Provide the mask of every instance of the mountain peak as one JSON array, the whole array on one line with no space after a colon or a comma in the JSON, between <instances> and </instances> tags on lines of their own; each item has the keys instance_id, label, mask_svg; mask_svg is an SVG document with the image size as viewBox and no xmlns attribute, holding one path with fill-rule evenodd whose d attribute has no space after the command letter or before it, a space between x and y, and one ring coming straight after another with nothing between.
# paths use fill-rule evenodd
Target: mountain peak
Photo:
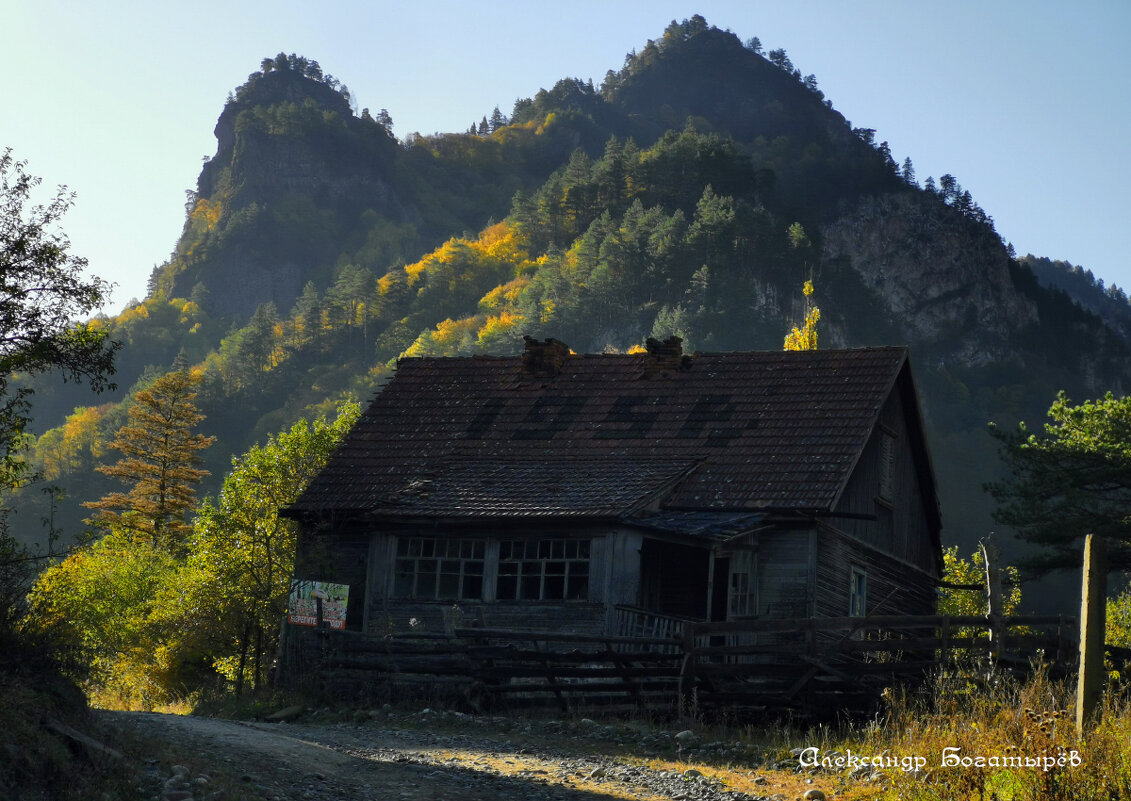
<instances>
[{"instance_id":1,"label":"mountain peak","mask_svg":"<svg viewBox=\"0 0 1131 801\"><path fill-rule=\"evenodd\" d=\"M318 63L301 56L280 54L276 57L263 59L260 71L250 74L247 81L230 96L219 118L214 132L218 141L218 151L232 148L235 138L235 124L240 112L255 107L269 107L282 103L292 103L300 106L311 100L321 110L338 113L346 117L353 116L348 88L331 75L323 73Z\"/></svg>"}]
</instances>

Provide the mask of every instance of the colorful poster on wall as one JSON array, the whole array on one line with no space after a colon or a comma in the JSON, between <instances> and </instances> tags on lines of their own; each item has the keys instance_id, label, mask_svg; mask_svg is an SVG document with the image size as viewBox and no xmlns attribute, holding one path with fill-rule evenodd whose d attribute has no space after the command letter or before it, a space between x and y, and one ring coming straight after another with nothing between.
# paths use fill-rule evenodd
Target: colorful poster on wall
<instances>
[{"instance_id":1,"label":"colorful poster on wall","mask_svg":"<svg viewBox=\"0 0 1131 801\"><path fill-rule=\"evenodd\" d=\"M344 629L348 603L349 585L317 581L297 581L292 581L292 588L288 608L287 622L297 625L318 627L320 618L324 626L333 629Z\"/></svg>"}]
</instances>

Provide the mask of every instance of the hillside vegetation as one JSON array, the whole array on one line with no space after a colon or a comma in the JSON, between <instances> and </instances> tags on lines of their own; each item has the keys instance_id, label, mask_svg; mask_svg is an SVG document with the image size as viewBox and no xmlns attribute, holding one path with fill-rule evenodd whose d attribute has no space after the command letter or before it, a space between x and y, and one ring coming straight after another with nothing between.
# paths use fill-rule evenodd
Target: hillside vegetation
<instances>
[{"instance_id":1,"label":"hillside vegetation","mask_svg":"<svg viewBox=\"0 0 1131 801\"><path fill-rule=\"evenodd\" d=\"M599 84L569 78L516 102L509 117L496 110L466 133L393 138L388 111L352 113L348 91L313 61L293 54L267 59L227 101L216 125L217 148L187 200L185 226L171 259L153 272L148 296L96 324L122 344L117 394L104 394L96 406L64 385L34 381L40 430L27 459L67 493L53 510L42 493L23 492L16 531L28 542L40 536L39 518L50 515L66 537L79 533L89 513L79 505L118 488L92 468L117 457L106 446L126 420L128 399L170 370L178 355L200 378L196 402L205 417L200 432L217 440L204 455L205 495L215 492L232 456L301 419L327 415L344 397L364 400L379 389L401 356L516 353L523 335L557 337L579 352L628 349L650 336L681 335L689 351L777 349L806 309L801 285L812 279L821 313L822 347L910 344L939 478L947 539L967 549L992 526L981 484L996 476L996 448L985 423L1040 418L1058 389L1080 399L1122 389L1127 376L1127 340L1063 292L1050 292L995 232L992 219L951 174L919 181L910 158L898 160L873 129L853 127L782 49L769 51L695 18L671 24Z\"/></svg>"}]
</instances>

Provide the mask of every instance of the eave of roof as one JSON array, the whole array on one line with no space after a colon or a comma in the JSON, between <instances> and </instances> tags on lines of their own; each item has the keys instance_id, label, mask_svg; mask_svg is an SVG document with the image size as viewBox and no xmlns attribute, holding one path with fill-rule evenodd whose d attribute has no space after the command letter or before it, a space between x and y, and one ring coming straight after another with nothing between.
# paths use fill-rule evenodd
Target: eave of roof
<instances>
[{"instance_id":1,"label":"eave of roof","mask_svg":"<svg viewBox=\"0 0 1131 801\"><path fill-rule=\"evenodd\" d=\"M549 458L541 460L454 460L428 473L418 474L406 483L376 487L364 484L361 491L342 495L340 504L366 513L371 519L424 518L536 518L555 517L616 519L629 516L671 491L672 487L696 467L695 460L629 459L594 460ZM292 512L316 512L316 508L301 500L291 507Z\"/></svg>"}]
</instances>

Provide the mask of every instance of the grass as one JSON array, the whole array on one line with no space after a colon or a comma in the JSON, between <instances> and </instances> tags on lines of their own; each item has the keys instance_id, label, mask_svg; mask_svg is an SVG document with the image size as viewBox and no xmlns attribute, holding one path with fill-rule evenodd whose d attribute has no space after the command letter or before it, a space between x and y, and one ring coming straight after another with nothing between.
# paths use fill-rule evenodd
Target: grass
<instances>
[{"instance_id":1,"label":"grass","mask_svg":"<svg viewBox=\"0 0 1131 801\"><path fill-rule=\"evenodd\" d=\"M967 670L953 669L936 677L927 694L913 698L898 692L889 697L886 713L862 728L848 743L860 749L860 753L917 756L927 761L918 772L898 769L886 769L890 789L885 798L914 799L996 799L1000 801L1111 801L1131 798L1131 703L1124 693L1109 692L1100 723L1079 737L1074 726L1074 683L1051 681L1042 669L1023 682L998 675L984 677Z\"/></svg>"},{"instance_id":2,"label":"grass","mask_svg":"<svg viewBox=\"0 0 1131 801\"><path fill-rule=\"evenodd\" d=\"M797 748L815 749L806 759L819 765L805 773L837 782L837 797L924 801L1131 801L1131 700L1125 690L1109 689L1099 722L1079 737L1075 729L1074 682L1051 680L1042 668L1023 681L954 664L916 693L894 689L885 692L885 710L869 721L800 729L781 728L747 729L741 735L773 758L794 757ZM709 737L726 736L726 731L705 734Z\"/></svg>"},{"instance_id":3,"label":"grass","mask_svg":"<svg viewBox=\"0 0 1131 801\"><path fill-rule=\"evenodd\" d=\"M757 727L737 721L692 725L702 743L717 741L725 748L681 751L671 744L645 757L638 743L640 731L670 732L689 725L651 719L615 722L612 730L630 734L619 747L587 742L586 748L655 769L682 771L695 769L724 783L728 788L756 795L772 790L792 798L817 785L844 801L1070 801L1131 801L1131 698L1125 688L1109 687L1099 722L1079 737L1074 726L1074 681L1055 681L1040 667L1025 681L976 667L954 664L917 691L888 690L883 711L870 720L806 727L781 722ZM815 766L798 765L798 749L810 749L807 760ZM753 784L760 777L768 783Z\"/></svg>"}]
</instances>

